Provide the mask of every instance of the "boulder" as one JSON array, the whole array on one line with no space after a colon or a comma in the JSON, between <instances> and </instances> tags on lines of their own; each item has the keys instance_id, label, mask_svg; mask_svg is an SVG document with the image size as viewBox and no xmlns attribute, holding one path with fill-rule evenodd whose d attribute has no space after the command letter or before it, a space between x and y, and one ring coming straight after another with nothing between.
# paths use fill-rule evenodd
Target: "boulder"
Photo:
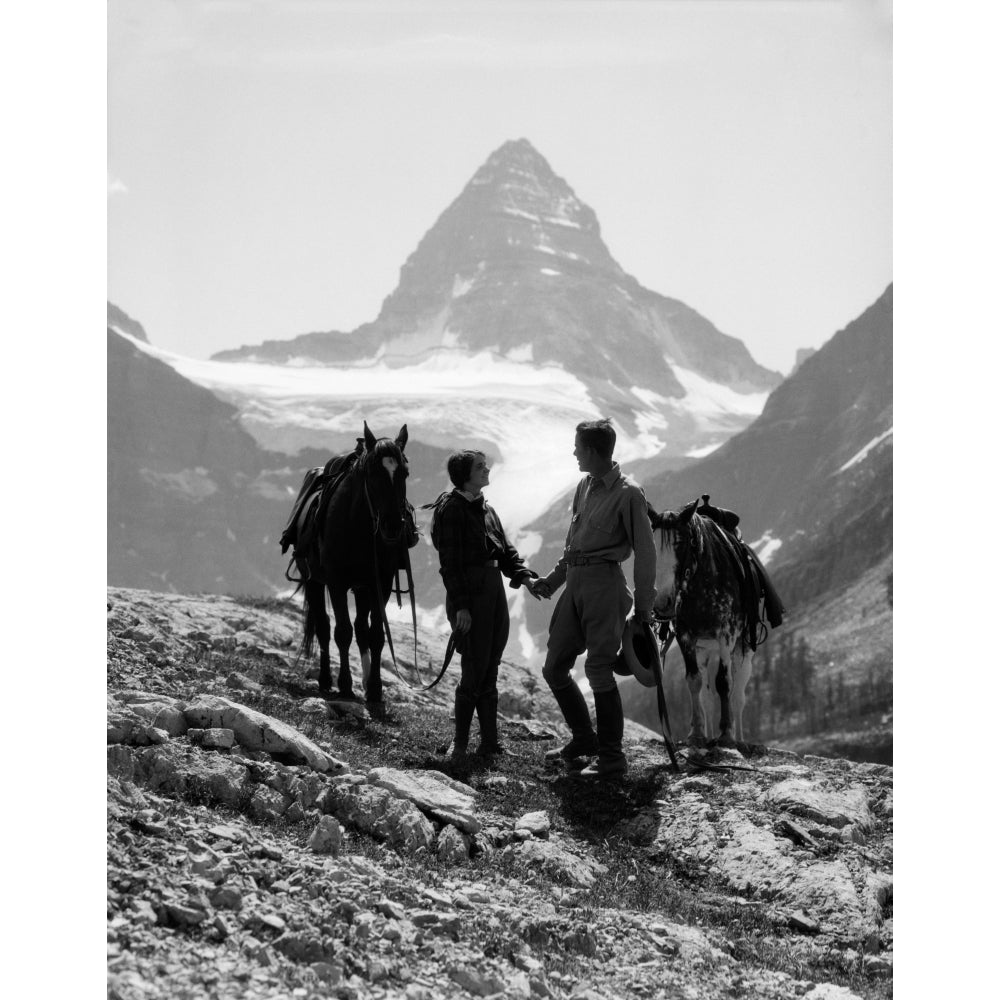
<instances>
[{"instance_id":1,"label":"boulder","mask_svg":"<svg viewBox=\"0 0 1000 1000\"><path fill-rule=\"evenodd\" d=\"M654 854L659 847L674 856L682 856L701 863L715 872L732 888L746 898L757 897L773 902L789 915L799 913L825 933L847 943L865 942L870 951L878 945L877 921L858 893L850 870L840 859L818 859L767 828L755 824L740 809L732 809L717 818L709 805L691 797L683 809L665 809L660 813L661 824L651 849Z\"/></svg>"},{"instance_id":2,"label":"boulder","mask_svg":"<svg viewBox=\"0 0 1000 1000\"><path fill-rule=\"evenodd\" d=\"M126 706L129 717L140 720L145 724L166 731L171 738L184 735L188 726L182 710L182 703L166 695L132 690L126 690L113 693L112 697L119 705ZM109 703L109 715L112 710Z\"/></svg>"},{"instance_id":3,"label":"boulder","mask_svg":"<svg viewBox=\"0 0 1000 1000\"><path fill-rule=\"evenodd\" d=\"M522 815L514 824L515 833L523 831L532 836L544 839L548 838L551 827L551 822L547 812L540 810Z\"/></svg>"},{"instance_id":4,"label":"boulder","mask_svg":"<svg viewBox=\"0 0 1000 1000\"><path fill-rule=\"evenodd\" d=\"M128 747L117 744L107 746L107 774L129 781L134 781L134 770L133 753Z\"/></svg>"},{"instance_id":5,"label":"boulder","mask_svg":"<svg viewBox=\"0 0 1000 1000\"><path fill-rule=\"evenodd\" d=\"M158 790L175 795L194 793L210 802L234 807L238 807L248 775L246 766L238 759L216 754L205 754L197 751L185 752L180 743L172 743L136 752L133 757L134 780L154 791Z\"/></svg>"},{"instance_id":6,"label":"boulder","mask_svg":"<svg viewBox=\"0 0 1000 1000\"><path fill-rule=\"evenodd\" d=\"M334 954L331 946L325 945L317 935L304 932L286 931L272 943L274 948L292 961L312 963L328 960Z\"/></svg>"},{"instance_id":7,"label":"boulder","mask_svg":"<svg viewBox=\"0 0 1000 1000\"><path fill-rule=\"evenodd\" d=\"M251 815L258 820L274 820L280 817L287 809L291 803L290 799L282 793L273 789L263 786L258 786L254 792L249 803L249 810Z\"/></svg>"},{"instance_id":8,"label":"boulder","mask_svg":"<svg viewBox=\"0 0 1000 1000\"><path fill-rule=\"evenodd\" d=\"M305 713L318 716L327 717L331 714L328 702L322 698L311 697L301 701L299 705L299 710Z\"/></svg>"},{"instance_id":9,"label":"boulder","mask_svg":"<svg viewBox=\"0 0 1000 1000\"><path fill-rule=\"evenodd\" d=\"M387 789L371 785L343 782L329 786L316 803L327 813L335 815L341 822L381 838L409 853L433 847L435 835L433 826L413 803L405 799L397 798Z\"/></svg>"},{"instance_id":10,"label":"boulder","mask_svg":"<svg viewBox=\"0 0 1000 1000\"><path fill-rule=\"evenodd\" d=\"M845 987L830 983L822 983L815 986L802 995L802 1000L862 1000L857 994Z\"/></svg>"},{"instance_id":11,"label":"boulder","mask_svg":"<svg viewBox=\"0 0 1000 1000\"><path fill-rule=\"evenodd\" d=\"M204 909L176 903L166 903L165 910L168 923L178 927L195 926L204 922L208 915Z\"/></svg>"},{"instance_id":12,"label":"boulder","mask_svg":"<svg viewBox=\"0 0 1000 1000\"><path fill-rule=\"evenodd\" d=\"M235 735L232 729L219 728L221 729L212 729L203 731L201 743L202 747L206 749L231 749L235 744Z\"/></svg>"},{"instance_id":13,"label":"boulder","mask_svg":"<svg viewBox=\"0 0 1000 1000\"><path fill-rule=\"evenodd\" d=\"M454 826L446 825L438 835L437 856L441 861L451 864L462 864L469 860L469 839Z\"/></svg>"},{"instance_id":14,"label":"boulder","mask_svg":"<svg viewBox=\"0 0 1000 1000\"><path fill-rule=\"evenodd\" d=\"M394 796L409 800L424 812L456 827L466 833L473 834L481 830L481 823L474 814L473 810L476 793L474 789L438 771L409 772L385 767L372 769L366 778L371 785L389 790Z\"/></svg>"},{"instance_id":15,"label":"boulder","mask_svg":"<svg viewBox=\"0 0 1000 1000\"><path fill-rule=\"evenodd\" d=\"M860 787L838 790L831 788L827 783L803 778L793 778L778 783L764 793L763 799L766 804L822 824L838 828L854 825L864 830L871 829L872 817L869 809L867 792Z\"/></svg>"},{"instance_id":16,"label":"boulder","mask_svg":"<svg viewBox=\"0 0 1000 1000\"><path fill-rule=\"evenodd\" d=\"M343 837L342 827L334 816L325 815L320 818L318 825L314 829L307 843L307 847L316 853L338 855Z\"/></svg>"},{"instance_id":17,"label":"boulder","mask_svg":"<svg viewBox=\"0 0 1000 1000\"><path fill-rule=\"evenodd\" d=\"M263 692L263 686L242 674L234 671L229 674L226 678L226 686L230 688L257 693Z\"/></svg>"},{"instance_id":18,"label":"boulder","mask_svg":"<svg viewBox=\"0 0 1000 1000\"><path fill-rule=\"evenodd\" d=\"M285 723L220 696L201 695L183 709L188 726L206 729L231 729L239 745L249 751L259 751L286 756L303 763L320 772L338 774L347 770L347 765L322 750L303 734Z\"/></svg>"},{"instance_id":19,"label":"boulder","mask_svg":"<svg viewBox=\"0 0 1000 1000\"><path fill-rule=\"evenodd\" d=\"M453 982L463 989L476 996L485 997L503 993L506 985L505 980L495 973L485 973L473 968L468 968L464 966L454 966L448 969L448 973Z\"/></svg>"},{"instance_id":20,"label":"boulder","mask_svg":"<svg viewBox=\"0 0 1000 1000\"><path fill-rule=\"evenodd\" d=\"M607 867L589 858L581 858L552 841L532 839L507 846L499 855L503 858L509 858L517 864L540 870L550 877L558 879L580 888L589 888L593 886L597 876L607 873Z\"/></svg>"},{"instance_id":21,"label":"boulder","mask_svg":"<svg viewBox=\"0 0 1000 1000\"><path fill-rule=\"evenodd\" d=\"M213 907L220 909L239 910L242 905L242 893L239 888L229 885L222 885L215 888L209 895L210 902Z\"/></svg>"}]
</instances>

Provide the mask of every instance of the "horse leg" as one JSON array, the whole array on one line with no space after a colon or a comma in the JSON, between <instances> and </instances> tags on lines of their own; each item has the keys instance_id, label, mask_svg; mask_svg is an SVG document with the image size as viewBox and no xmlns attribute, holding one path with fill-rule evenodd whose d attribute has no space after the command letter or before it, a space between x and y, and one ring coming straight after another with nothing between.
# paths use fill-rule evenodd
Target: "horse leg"
<instances>
[{"instance_id":1,"label":"horse leg","mask_svg":"<svg viewBox=\"0 0 1000 1000\"><path fill-rule=\"evenodd\" d=\"M731 698L733 686L731 682L732 676L732 656L733 648L732 641L726 636L719 636L718 643L719 667L716 675L715 686L720 700L720 733L718 741L719 745L730 747L735 745L732 734L733 729Z\"/></svg>"},{"instance_id":2,"label":"horse leg","mask_svg":"<svg viewBox=\"0 0 1000 1000\"><path fill-rule=\"evenodd\" d=\"M354 621L355 633L361 663L362 681L363 689L367 692L371 667L371 632L369 622L370 612L367 591L360 588L355 591L355 617Z\"/></svg>"},{"instance_id":3,"label":"horse leg","mask_svg":"<svg viewBox=\"0 0 1000 1000\"><path fill-rule=\"evenodd\" d=\"M745 645L741 638L736 645L733 662L732 699L735 736L738 743L744 742L744 735L742 717L746 699L746 688L751 674L754 651Z\"/></svg>"},{"instance_id":4,"label":"horse leg","mask_svg":"<svg viewBox=\"0 0 1000 1000\"><path fill-rule=\"evenodd\" d=\"M330 632L330 623L325 603L325 592L322 584L311 581L305 584L304 600L306 609L305 640L306 653L310 654L313 636L320 641L320 654L319 689L321 693L329 692L332 687L329 652Z\"/></svg>"},{"instance_id":5,"label":"horse leg","mask_svg":"<svg viewBox=\"0 0 1000 1000\"><path fill-rule=\"evenodd\" d=\"M353 686L350 668L350 646L353 634L349 613L346 588L335 588L331 585L330 594L335 619L334 638L339 655L338 693L343 699L353 696Z\"/></svg>"},{"instance_id":6,"label":"horse leg","mask_svg":"<svg viewBox=\"0 0 1000 1000\"><path fill-rule=\"evenodd\" d=\"M364 606L366 611L363 617L367 627L366 641L367 659L362 655L363 667L365 671L365 696L368 703L381 703L383 699L383 687L381 675L381 659L385 641L385 631L384 626L385 612L384 607L380 607L373 592L366 589ZM382 593L386 594L391 583L391 576L381 581Z\"/></svg>"},{"instance_id":7,"label":"horse leg","mask_svg":"<svg viewBox=\"0 0 1000 1000\"><path fill-rule=\"evenodd\" d=\"M685 677L691 700L691 727L688 737L689 746L702 747L706 744L705 715L701 699L702 673L699 667L697 645L695 641L686 636L682 637L678 636L678 640L685 666Z\"/></svg>"}]
</instances>

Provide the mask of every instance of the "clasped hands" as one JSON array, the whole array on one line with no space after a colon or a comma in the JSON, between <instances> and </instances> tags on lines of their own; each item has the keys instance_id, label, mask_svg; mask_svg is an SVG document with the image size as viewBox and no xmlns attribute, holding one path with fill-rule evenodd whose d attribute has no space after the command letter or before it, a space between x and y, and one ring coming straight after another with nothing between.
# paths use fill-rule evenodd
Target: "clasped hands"
<instances>
[{"instance_id":1,"label":"clasped hands","mask_svg":"<svg viewBox=\"0 0 1000 1000\"><path fill-rule=\"evenodd\" d=\"M550 584L546 581L539 579L528 579L523 582L523 585L536 600L551 598L553 590Z\"/></svg>"}]
</instances>

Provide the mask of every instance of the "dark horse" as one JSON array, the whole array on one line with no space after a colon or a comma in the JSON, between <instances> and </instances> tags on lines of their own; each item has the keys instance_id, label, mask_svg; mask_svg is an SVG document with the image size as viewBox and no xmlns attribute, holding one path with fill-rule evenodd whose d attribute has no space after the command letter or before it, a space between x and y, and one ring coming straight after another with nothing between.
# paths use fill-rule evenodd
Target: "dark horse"
<instances>
[{"instance_id":1,"label":"dark horse","mask_svg":"<svg viewBox=\"0 0 1000 1000\"><path fill-rule=\"evenodd\" d=\"M692 703L691 729L688 740L691 745L702 747L715 732L713 711L706 712L713 686L720 699L719 743L731 746L743 739L742 717L746 690L759 637L762 605L773 628L781 623L782 606L755 554L740 540L735 513L708 506L706 495L699 513L695 500L678 511L650 515L654 528L660 528L674 558L673 588L663 588L658 594L654 608L658 615L672 615Z\"/></svg>"},{"instance_id":2,"label":"dark horse","mask_svg":"<svg viewBox=\"0 0 1000 1000\"><path fill-rule=\"evenodd\" d=\"M361 658L364 693L368 703L382 702L381 654L384 644L385 607L395 572L402 566L407 547L417 541L406 499L407 462L403 452L408 437L405 423L395 439L375 438L365 422L363 439L359 439L359 451L330 460L323 473L331 480L320 506L317 536L319 570L304 583L304 653L310 656L314 637L320 641L320 691L327 694L332 688L329 647L330 621L325 604L324 587L329 592L335 620L334 638L339 654L338 695L344 698L355 696L348 654L352 637L356 639ZM347 601L348 589L354 592L356 614L352 630Z\"/></svg>"}]
</instances>

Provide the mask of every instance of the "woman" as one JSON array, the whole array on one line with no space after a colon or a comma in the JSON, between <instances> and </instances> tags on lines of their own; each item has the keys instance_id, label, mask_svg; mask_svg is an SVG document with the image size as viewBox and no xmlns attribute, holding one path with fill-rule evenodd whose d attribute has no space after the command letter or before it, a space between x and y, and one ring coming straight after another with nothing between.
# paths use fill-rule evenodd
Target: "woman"
<instances>
[{"instance_id":1,"label":"woman","mask_svg":"<svg viewBox=\"0 0 1000 1000\"><path fill-rule=\"evenodd\" d=\"M431 535L439 554L440 570L447 593L446 611L456 637L456 648L461 654L461 678L455 695L455 736L451 762L461 764L466 761L472 717L478 712L480 728L480 754L489 761L503 752L497 737L497 680L499 664L508 638L510 621L501 574L509 578L511 589L523 585L535 596L532 581L538 575L526 568L516 549L509 543L496 512L486 501L482 491L489 483L489 468L483 452L466 450L451 454L447 464L448 475L455 488L437 498Z\"/></svg>"}]
</instances>

